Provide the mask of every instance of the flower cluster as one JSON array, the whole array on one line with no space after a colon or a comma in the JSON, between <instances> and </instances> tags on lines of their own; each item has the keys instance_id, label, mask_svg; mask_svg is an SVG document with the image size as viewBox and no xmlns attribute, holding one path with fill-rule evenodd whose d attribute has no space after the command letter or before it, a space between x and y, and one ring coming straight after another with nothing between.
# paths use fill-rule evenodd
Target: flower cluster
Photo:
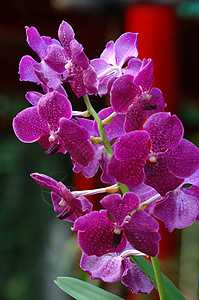
<instances>
[{"instance_id":1,"label":"flower cluster","mask_svg":"<svg viewBox=\"0 0 199 300\"><path fill-rule=\"evenodd\" d=\"M14 132L21 141L27 143L37 142L46 149L45 154L52 155L60 152L64 154L68 152L72 160L74 172L81 172L87 177L93 177L100 167L102 171L101 181L107 184L106 188L89 191L70 191L64 184L42 174L32 172L31 176L37 183L51 191L52 202L59 219L72 222L72 230L78 232L78 241L82 251L81 268L91 275L91 279L98 278L110 283L120 280L135 293L139 292L150 293L152 285L142 272L129 258L131 254L158 256L160 238L158 222L154 219L153 215L164 222L169 231L186 227L199 218L199 151L195 145L183 138L183 125L177 116L164 111L166 106L162 93L158 88L152 87L154 74L153 63L151 59L138 60L137 39L138 35L129 32L122 35L115 42L109 41L100 57L89 61L83 50L83 46L76 40L73 29L67 22L63 21L58 30L59 41L46 36L40 36L35 27L26 27L27 41L29 45L37 54L41 61L37 62L29 55L22 57L19 67L20 80L41 83L42 92L30 91L25 95L31 106L20 112L13 120ZM83 97L88 110L83 112L74 111L63 85L68 82L77 98ZM89 100L88 95L97 95L101 96L110 94L110 107L96 113ZM95 212L86 196L97 193L107 193L100 202L103 208ZM184 187L187 183L192 186L188 188Z\"/></svg>"}]
</instances>

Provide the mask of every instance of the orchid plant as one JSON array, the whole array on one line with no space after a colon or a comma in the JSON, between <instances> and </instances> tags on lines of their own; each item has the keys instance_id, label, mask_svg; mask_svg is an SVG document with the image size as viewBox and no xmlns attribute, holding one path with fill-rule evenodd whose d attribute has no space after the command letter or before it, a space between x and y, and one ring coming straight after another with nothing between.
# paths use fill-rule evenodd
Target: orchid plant
<instances>
[{"instance_id":1,"label":"orchid plant","mask_svg":"<svg viewBox=\"0 0 199 300\"><path fill-rule=\"evenodd\" d=\"M13 130L20 141L27 143L38 142L45 150L46 155L53 155L59 152L70 155L74 172L81 172L87 177L92 177L101 169L101 181L105 187L99 189L79 191L71 191L62 183L46 175L35 172L30 175L38 184L51 191L52 202L58 218L71 223L71 230L78 232L78 240L82 253L80 267L90 275L91 279L99 279L105 282L113 283L119 280L134 293L150 293L155 285L158 290L160 299L185 299L182 295L165 276L161 274L157 257L159 250L160 233L157 218L163 222L170 232L186 227L199 220L199 151L195 145L183 138L183 125L178 117L165 111L166 104L160 89L152 87L154 74L153 63L151 59L138 60L138 34L129 32L121 35L115 42L109 41L100 57L90 61L84 52L83 47L75 38L73 28L63 20L58 31L59 40L40 35L35 27L26 27L27 42L40 58L39 62L27 55L22 57L19 66L20 80L34 82L41 85L42 93L30 91L25 95L31 106L18 113L13 122ZM79 281L60 277L56 282L61 288L77 299L95 299L96 295L101 299L122 299L117 296L106 292L98 288ZM110 95L110 106L96 113L88 96L97 94L101 97L105 95ZM74 111L65 89L65 83L69 84L78 101L84 101L87 111ZM103 209L95 211L86 196L100 193L107 194L99 201ZM189 184L189 189L184 184Z\"/></svg>"}]
</instances>

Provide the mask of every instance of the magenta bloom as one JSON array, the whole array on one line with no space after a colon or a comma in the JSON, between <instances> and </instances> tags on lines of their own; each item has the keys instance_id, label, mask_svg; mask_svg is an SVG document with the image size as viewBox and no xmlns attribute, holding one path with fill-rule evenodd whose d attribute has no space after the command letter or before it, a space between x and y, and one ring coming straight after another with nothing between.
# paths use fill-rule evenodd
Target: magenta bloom
<instances>
[{"instance_id":1,"label":"magenta bloom","mask_svg":"<svg viewBox=\"0 0 199 300\"><path fill-rule=\"evenodd\" d=\"M199 185L198 181L199 175L199 168L194 174L189 177L185 178L184 182L175 190L170 192L164 197L159 201L156 204L153 210L153 214L165 223L165 225L171 233L175 228L180 229L189 226L196 220L198 220L199 210ZM185 184L192 184L192 186L188 188L185 187Z\"/></svg>"},{"instance_id":2,"label":"magenta bloom","mask_svg":"<svg viewBox=\"0 0 199 300\"><path fill-rule=\"evenodd\" d=\"M94 59L90 61L95 70L97 74L98 82L98 92L101 96L110 92L111 87L114 81L123 74L123 66L129 59L133 57L137 57L138 53L137 48L137 34L133 33L125 33L118 38L114 44L113 40L108 42L105 49L102 53L99 59Z\"/></svg>"},{"instance_id":3,"label":"magenta bloom","mask_svg":"<svg viewBox=\"0 0 199 300\"><path fill-rule=\"evenodd\" d=\"M40 36L36 28L34 27L30 27L26 26L27 41L29 45L36 53L39 57L41 61L39 62L35 61L30 55L23 56L20 62L19 67L20 81L30 81L39 84L41 83L51 89L57 89L62 82L61 76L44 62L44 59L47 54L47 50L50 45L61 45L56 39L52 39L46 36Z\"/></svg>"},{"instance_id":4,"label":"magenta bloom","mask_svg":"<svg viewBox=\"0 0 199 300\"><path fill-rule=\"evenodd\" d=\"M78 197L74 197L72 193L66 187L62 182L58 182L50 177L46 175L37 173L32 173L30 176L39 184L44 187L51 191L51 196L54 207L54 211L59 212L58 218L61 219L68 221L73 222L79 217L87 213L91 212L92 208L92 204L84 197L82 196Z\"/></svg>"},{"instance_id":5,"label":"magenta bloom","mask_svg":"<svg viewBox=\"0 0 199 300\"><path fill-rule=\"evenodd\" d=\"M97 79L96 74L94 68L90 65L87 57L83 51L83 46L79 43L78 43L74 37L74 32L71 26L67 22L63 21L60 26L58 31L58 35L61 43L61 45L57 44L53 44L48 47L47 51L47 55L44 60L46 64L56 72L63 75L64 81L69 81L72 89L78 98L87 94L97 94L97 89L96 87L97 83Z\"/></svg>"},{"instance_id":6,"label":"magenta bloom","mask_svg":"<svg viewBox=\"0 0 199 300\"><path fill-rule=\"evenodd\" d=\"M183 134L183 126L179 119L175 115L170 117L170 114L162 112L153 115L144 123L144 130L140 131L132 131L119 138L114 145L114 154L111 158L108 167L108 173L114 176L117 181L125 184L130 187L134 187L140 185L144 180L144 183L154 188L163 196L168 192L174 190L183 183L184 179L194 173L199 168L199 153L197 147L190 142L182 138Z\"/></svg>"},{"instance_id":7,"label":"magenta bloom","mask_svg":"<svg viewBox=\"0 0 199 300\"><path fill-rule=\"evenodd\" d=\"M159 112L163 112L166 105L164 101L163 96L160 90L156 88L152 88L150 92L150 94L143 94L137 101L130 105L126 114L125 122L124 126L126 132L134 131L135 130L139 130L143 124L144 120L144 117L148 119L151 115Z\"/></svg>"},{"instance_id":8,"label":"magenta bloom","mask_svg":"<svg viewBox=\"0 0 199 300\"><path fill-rule=\"evenodd\" d=\"M94 67L96 71L98 80L98 94L101 96L110 92L110 101L113 108L117 113L126 113L130 105L134 102L139 99L142 94L147 92L150 90L153 80L153 64L151 59L142 61L136 58L138 56L137 45L137 34L129 33L125 33L118 38L115 43L111 41L107 43L106 48L102 53L99 59L94 59L90 62ZM127 62L127 67L123 66Z\"/></svg>"},{"instance_id":9,"label":"magenta bloom","mask_svg":"<svg viewBox=\"0 0 199 300\"><path fill-rule=\"evenodd\" d=\"M93 159L94 155L94 151L90 142L90 135L86 129L79 125L76 121L70 120L72 113L72 108L70 103L66 96L55 91L54 92L50 92L40 98L38 102L37 106L27 108L21 112L14 118L13 123L14 132L20 140L27 143L31 143L37 141L47 150L46 153L50 155L59 152L65 153L68 151L72 159L84 166L88 165L89 161Z\"/></svg>"},{"instance_id":10,"label":"magenta bloom","mask_svg":"<svg viewBox=\"0 0 199 300\"><path fill-rule=\"evenodd\" d=\"M199 187L193 186L189 188L180 188L170 192L159 202L156 205L154 209L153 214L165 223L166 228L168 228L169 232L172 232L175 228L180 229L184 228L191 225L196 219L199 213Z\"/></svg>"},{"instance_id":11,"label":"magenta bloom","mask_svg":"<svg viewBox=\"0 0 199 300\"><path fill-rule=\"evenodd\" d=\"M83 253L81 258L80 267L90 275L92 280L97 279L103 280L105 282L112 283L116 282L121 279L121 281L123 284L131 289L132 293L145 293L149 294L153 288L152 283L148 280L146 276L135 264L131 263L129 258L125 257L128 252L132 255L139 255L137 251L129 244L128 245L124 250L124 251L118 254L114 253L115 254L107 254L100 257L94 256L96 255L88 256Z\"/></svg>"},{"instance_id":12,"label":"magenta bloom","mask_svg":"<svg viewBox=\"0 0 199 300\"><path fill-rule=\"evenodd\" d=\"M159 227L157 222L149 215L143 211L139 210L134 213L130 217L130 213L138 207L139 203L139 199L134 193L127 193L121 198L120 194L115 194L104 197L101 201L101 203L106 210L96 211L92 212L76 220L73 230L78 230L78 236L79 244L82 250L86 255L91 256L89 255L101 256L108 253L122 252L126 246L127 240L135 249L152 256L156 256L158 253L158 245L160 238L158 231ZM108 211L116 221L112 222L108 216Z\"/></svg>"},{"instance_id":13,"label":"magenta bloom","mask_svg":"<svg viewBox=\"0 0 199 300\"><path fill-rule=\"evenodd\" d=\"M154 72L153 74L154 69L152 59L147 59L149 60L144 59L143 62L138 59L134 58L129 61L128 65L123 72L124 74L114 81L110 93L110 101L113 108L117 113L126 113L129 107L132 103L136 101L145 93L149 92L153 82Z\"/></svg>"}]
</instances>

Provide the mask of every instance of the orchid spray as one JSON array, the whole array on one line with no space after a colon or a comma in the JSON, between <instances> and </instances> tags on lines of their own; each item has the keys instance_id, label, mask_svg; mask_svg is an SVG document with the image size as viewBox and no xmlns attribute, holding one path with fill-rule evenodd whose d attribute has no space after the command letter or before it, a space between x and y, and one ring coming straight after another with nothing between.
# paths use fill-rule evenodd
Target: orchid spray
<instances>
[{"instance_id":1,"label":"orchid spray","mask_svg":"<svg viewBox=\"0 0 199 300\"><path fill-rule=\"evenodd\" d=\"M31 105L16 116L13 121L13 128L16 135L22 142L28 143L37 142L44 148L47 155L53 155L59 152L70 155L74 172L81 172L87 177L92 177L101 169L101 180L107 186L99 189L80 191L71 191L62 183L44 174L32 173L31 177L40 185L51 191L52 202L58 218L72 223L71 230L78 232L78 240L82 253L80 267L90 275L91 279L99 279L105 282L113 283L119 280L134 293L150 293L154 287L158 290L160 299L185 299L177 289L160 270L158 260L160 234L159 225L154 216L164 222L169 231L186 227L199 220L199 151L195 145L183 138L183 125L177 116L164 111L166 106L162 93L158 88L152 87L154 74L153 63L151 59L138 60L137 39L138 33L124 33L115 42L109 41L100 57L89 61L80 43L76 40L73 28L63 20L58 31L59 40L40 35L35 27L26 27L27 42L39 57L39 62L27 55L22 58L19 65L20 80L34 82L41 85L42 93L30 91L25 96ZM122 299L97 287L73 278L61 277L56 280L57 285L77 299ZM89 95L98 95L110 95L110 106L96 113L90 101ZM69 84L76 97L86 105L87 111L74 111L65 89L65 82ZM107 193L100 201L103 209L95 211L86 196ZM187 183L192 186L185 189Z\"/></svg>"}]
</instances>

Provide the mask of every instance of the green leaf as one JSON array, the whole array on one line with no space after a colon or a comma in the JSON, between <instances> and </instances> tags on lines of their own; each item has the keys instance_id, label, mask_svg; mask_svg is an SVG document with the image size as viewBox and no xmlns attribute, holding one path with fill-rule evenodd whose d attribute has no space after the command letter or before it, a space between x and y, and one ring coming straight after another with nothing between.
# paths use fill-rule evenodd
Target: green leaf
<instances>
[{"instance_id":1,"label":"green leaf","mask_svg":"<svg viewBox=\"0 0 199 300\"><path fill-rule=\"evenodd\" d=\"M167 276L162 273L163 280L164 284L165 291L167 299L168 300L186 300L184 297L176 287L168 278ZM135 256L131 256L134 261L139 268L151 279L153 283L157 290L157 286L152 264L146 259L142 257Z\"/></svg>"},{"instance_id":2,"label":"green leaf","mask_svg":"<svg viewBox=\"0 0 199 300\"><path fill-rule=\"evenodd\" d=\"M75 278L67 277L59 277L54 281L58 286L60 288L65 292L73 297L78 300L94 300L92 299L99 300L123 300L123 299L102 289L91 284L80 280Z\"/></svg>"}]
</instances>

